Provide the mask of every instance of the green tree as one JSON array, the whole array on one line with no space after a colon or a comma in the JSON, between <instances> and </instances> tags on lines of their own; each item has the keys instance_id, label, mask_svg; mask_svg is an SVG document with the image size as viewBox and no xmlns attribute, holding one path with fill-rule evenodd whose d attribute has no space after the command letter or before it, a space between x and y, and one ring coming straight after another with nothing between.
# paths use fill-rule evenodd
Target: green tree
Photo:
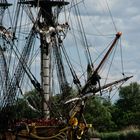
<instances>
[{"instance_id":1,"label":"green tree","mask_svg":"<svg viewBox=\"0 0 140 140\"><path fill-rule=\"evenodd\" d=\"M99 131L110 131L115 128L115 125L113 121L112 122L111 108L112 104L103 99L96 97L95 98L91 98L87 103L85 111L85 117L88 123L92 123L94 128Z\"/></svg>"},{"instance_id":2,"label":"green tree","mask_svg":"<svg viewBox=\"0 0 140 140\"><path fill-rule=\"evenodd\" d=\"M20 119L24 118L28 119L37 118L41 117L41 97L39 95L36 90L31 90L33 91L30 91L26 93L25 93L23 98L20 98L18 99L14 108L15 108L15 111L16 119ZM37 110L34 110L35 109Z\"/></svg>"},{"instance_id":3,"label":"green tree","mask_svg":"<svg viewBox=\"0 0 140 140\"><path fill-rule=\"evenodd\" d=\"M122 128L132 125L135 125L140 126L140 118L139 120L140 116L140 86L139 84L135 82L136 83L131 83L130 85L120 88L119 95L120 98L119 99L116 103L114 107L115 107L114 112L113 114L112 112L112 115L114 119L114 120L118 126L119 129Z\"/></svg>"},{"instance_id":4,"label":"green tree","mask_svg":"<svg viewBox=\"0 0 140 140\"><path fill-rule=\"evenodd\" d=\"M25 118L29 119L42 117L41 110L42 112L42 98L41 96L35 89L24 94L24 97L17 100L15 109L16 113L16 118L21 119L21 118ZM69 87L67 90L68 93L67 98L65 96L65 101L63 95L59 94L50 97L49 106L51 110L51 114L50 114L52 118L59 118L61 115L65 117L68 116L70 108L70 106L64 105L64 102L69 99L70 99L75 96L76 96L77 91ZM37 111L33 110L36 109Z\"/></svg>"}]
</instances>

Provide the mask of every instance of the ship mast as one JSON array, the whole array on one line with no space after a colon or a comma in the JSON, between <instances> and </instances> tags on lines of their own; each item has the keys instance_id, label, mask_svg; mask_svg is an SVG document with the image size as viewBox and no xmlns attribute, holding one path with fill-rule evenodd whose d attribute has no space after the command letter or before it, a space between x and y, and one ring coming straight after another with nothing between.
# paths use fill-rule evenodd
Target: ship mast
<instances>
[{"instance_id":1,"label":"ship mast","mask_svg":"<svg viewBox=\"0 0 140 140\"><path fill-rule=\"evenodd\" d=\"M68 2L66 2L63 0L33 0L31 1L26 1L22 3L27 4L29 4L33 6L38 7L40 8L38 24L39 30L40 39L41 59L41 86L43 90L43 106L42 104L43 112L43 117L47 119L50 118L49 100L50 96L50 83L51 61L51 52L53 45L51 41L48 41L48 35L50 40L51 40L51 37L55 36L56 25L55 20L53 13L53 7L57 7L60 8L63 6L68 4Z\"/></svg>"},{"instance_id":2,"label":"ship mast","mask_svg":"<svg viewBox=\"0 0 140 140\"><path fill-rule=\"evenodd\" d=\"M43 114L44 118L49 118L50 116L50 112L48 104L50 95L50 71L51 67L50 62L50 56L51 44L46 41L46 33L42 32L40 32L40 39L41 47L40 45L41 53L41 83L43 90L43 100L42 104L43 102L42 108L43 106ZM47 3L44 4L41 4L40 6L40 10L42 18L42 20L40 24L41 27L39 28L44 28L45 25L47 30L50 29L48 28L54 26L53 24L52 7L51 5L47 5Z\"/></svg>"}]
</instances>

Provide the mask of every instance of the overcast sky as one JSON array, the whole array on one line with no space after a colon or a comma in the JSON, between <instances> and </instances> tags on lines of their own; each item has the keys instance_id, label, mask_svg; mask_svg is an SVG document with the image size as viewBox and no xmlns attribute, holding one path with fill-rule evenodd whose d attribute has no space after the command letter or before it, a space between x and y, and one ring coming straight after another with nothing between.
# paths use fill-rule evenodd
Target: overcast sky
<instances>
[{"instance_id":1,"label":"overcast sky","mask_svg":"<svg viewBox=\"0 0 140 140\"><path fill-rule=\"evenodd\" d=\"M114 38L109 38L108 39L106 43L104 39L101 35L106 35L113 34L113 36L111 37L115 37L116 31L120 31L124 34L122 34L122 39L123 57L125 73L129 75L133 75L135 77L128 82L132 82L136 81L140 83L140 63L139 65L140 57L140 44L139 46L140 38L139 40L140 34L140 0L73 0L74 1L80 2L79 3L79 7L83 23L87 37L88 42L91 47L89 51L94 52L96 48L103 48L101 47L108 45L106 44ZM77 54L76 53L71 47L71 50L72 57ZM72 42L71 37L68 44L68 46L70 46ZM71 19L75 19L73 18L74 12L73 15L71 13ZM13 0L8 0L12 3L13 3ZM111 14L113 16L113 21L112 21ZM109 9L111 12L110 16ZM72 1L72 0L68 0L68 1Z\"/></svg>"},{"instance_id":2,"label":"overcast sky","mask_svg":"<svg viewBox=\"0 0 140 140\"><path fill-rule=\"evenodd\" d=\"M81 2L79 5L83 22L87 35L88 40L92 45L92 41L97 42L97 39L93 39L97 37L95 36L88 36L88 34L93 34L97 35L104 34L102 35L112 34L116 34L116 30L123 32L122 37L123 57L125 73L133 76L135 77L128 82L132 82L136 81L140 83L140 31L140 0L84 0L84 2ZM103 41L100 41L96 44L100 45ZM110 16L109 9L112 12ZM113 22L111 16L112 14L113 20Z\"/></svg>"},{"instance_id":3,"label":"overcast sky","mask_svg":"<svg viewBox=\"0 0 140 140\"><path fill-rule=\"evenodd\" d=\"M104 38L100 37L97 36L99 35L103 35L114 34L114 38L117 31L121 31L123 33L122 36L123 59L124 63L124 67L126 74L132 75L135 77L129 81L131 82L136 81L140 83L140 53L140 38L140 0L67 0L70 1L75 1L79 2L79 7L82 18L83 24L85 28L85 31L87 35L87 38L89 45L97 47L107 46L106 45L104 41ZM110 8L114 23L112 21L109 11ZM92 49L95 51L95 48L90 48L92 52ZM74 54L73 47L72 49L72 54ZM71 38L69 44L72 43L72 42ZM10 0L8 1L10 1L14 1ZM71 17L73 16L72 14Z\"/></svg>"}]
</instances>

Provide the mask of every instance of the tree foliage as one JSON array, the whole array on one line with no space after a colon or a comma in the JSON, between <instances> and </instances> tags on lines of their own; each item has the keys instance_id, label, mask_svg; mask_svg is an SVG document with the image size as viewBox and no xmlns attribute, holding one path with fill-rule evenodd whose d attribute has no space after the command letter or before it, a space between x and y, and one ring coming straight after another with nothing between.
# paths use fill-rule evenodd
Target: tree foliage
<instances>
[{"instance_id":1,"label":"tree foliage","mask_svg":"<svg viewBox=\"0 0 140 140\"><path fill-rule=\"evenodd\" d=\"M115 128L115 125L113 121L112 122L111 107L112 109L110 102L106 102L108 101L97 97L95 98L93 98L89 99L89 100L86 107L85 112L85 116L88 123L92 123L94 128L99 131L107 131L111 130Z\"/></svg>"},{"instance_id":2,"label":"tree foliage","mask_svg":"<svg viewBox=\"0 0 140 140\"><path fill-rule=\"evenodd\" d=\"M115 108L113 114L112 112L113 119L114 117L114 122L117 124L119 129L121 129L131 125L138 126L140 126L140 118L139 120L140 116L140 85L137 83L131 83L130 85L120 88L119 94L120 98L119 99L116 103L114 107Z\"/></svg>"},{"instance_id":3,"label":"tree foliage","mask_svg":"<svg viewBox=\"0 0 140 140\"><path fill-rule=\"evenodd\" d=\"M85 120L86 118L87 123L91 123L96 130L104 132L109 131L111 131L123 129L129 126L135 126L140 127L140 85L137 83L131 83L130 85L126 86L120 88L119 93L119 99L115 102L117 103L113 104L107 100L97 97L93 97L87 100L84 112ZM41 113L39 110L41 110L41 98L39 94L34 90L27 93L26 93L24 97L19 99L14 107L11 107L11 111L15 118L18 119L26 118L27 119L37 118L41 117ZM57 118L61 113L63 116L67 116L69 112L70 108L70 106L67 107L66 104L64 107L64 99L63 101L61 95L56 95L50 98L52 103L54 103L55 104L51 104L52 108L51 112L55 112L50 115ZM71 89L69 92L69 96L70 98L75 97L76 93L77 93L76 90ZM38 111L35 111L32 107L37 109ZM57 109L56 107L55 105L57 105ZM3 114L1 111L0 113Z\"/></svg>"},{"instance_id":4,"label":"tree foliage","mask_svg":"<svg viewBox=\"0 0 140 140\"><path fill-rule=\"evenodd\" d=\"M135 126L140 127L140 85L137 83L131 83L130 85L126 86L120 88L119 93L119 98L115 104L111 104L111 103L105 100L97 98L94 98L90 99L87 105L85 114L86 118L89 122L93 124L94 128L99 131L111 131L123 129L129 126Z\"/></svg>"}]
</instances>

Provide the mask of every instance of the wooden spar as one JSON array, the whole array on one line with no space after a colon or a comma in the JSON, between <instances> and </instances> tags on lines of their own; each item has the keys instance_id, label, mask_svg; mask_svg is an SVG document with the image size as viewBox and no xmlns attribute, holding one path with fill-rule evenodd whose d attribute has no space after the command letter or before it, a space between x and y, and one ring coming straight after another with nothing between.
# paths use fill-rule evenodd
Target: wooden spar
<instances>
[{"instance_id":1,"label":"wooden spar","mask_svg":"<svg viewBox=\"0 0 140 140\"><path fill-rule=\"evenodd\" d=\"M128 76L130 77L126 77L121 79L107 84L101 87L96 88L93 90L89 90L87 94L85 94L82 98L93 96L98 92L101 90L105 89L113 85L115 85L121 82L124 82L128 80L134 76Z\"/></svg>"},{"instance_id":2,"label":"wooden spar","mask_svg":"<svg viewBox=\"0 0 140 140\"><path fill-rule=\"evenodd\" d=\"M113 49L116 43L122 34L123 33L119 32L116 34L116 36L113 42L105 55L98 66L95 70L91 77L89 78L87 82L83 88L81 93L84 94L84 93L87 89L89 85L91 82L92 81L94 81L95 84L92 85L96 85L96 82L99 80L100 76L98 74L99 71L105 62L109 55Z\"/></svg>"},{"instance_id":3,"label":"wooden spar","mask_svg":"<svg viewBox=\"0 0 140 140\"><path fill-rule=\"evenodd\" d=\"M44 5L52 7L55 6L60 6L67 5L70 3L63 0L54 0L56 1L52 0L39 0L39 1L38 3L38 0L26 0L28 1L23 1L17 2L21 4L26 4L37 7L39 3L39 5L42 6L46 6Z\"/></svg>"},{"instance_id":4,"label":"wooden spar","mask_svg":"<svg viewBox=\"0 0 140 140\"><path fill-rule=\"evenodd\" d=\"M1 2L0 5L0 7L3 7L6 8L4 7L8 8L6 7L13 5L11 3L3 2Z\"/></svg>"},{"instance_id":5,"label":"wooden spar","mask_svg":"<svg viewBox=\"0 0 140 140\"><path fill-rule=\"evenodd\" d=\"M107 84L101 87L96 88L92 90L90 90L87 92L86 93L86 94L80 96L69 100L64 103L67 104L68 104L74 101L76 102L76 104L74 108L73 108L71 112L74 113L76 112L77 113L76 109L78 106L82 107L81 103L82 101L86 102L88 98L92 97L90 96L95 96L98 91L99 93L99 91L107 88L111 86L115 85L119 83L124 82L133 77L134 76L128 76L130 77L126 77L121 79ZM83 113L82 111L81 113Z\"/></svg>"},{"instance_id":6,"label":"wooden spar","mask_svg":"<svg viewBox=\"0 0 140 140\"><path fill-rule=\"evenodd\" d=\"M116 34L116 36L112 44L107 52L98 66L95 71L95 73L99 73L98 72L104 63L105 61L108 57L110 53L114 47L116 43L122 34L123 33L119 32Z\"/></svg>"}]
</instances>

